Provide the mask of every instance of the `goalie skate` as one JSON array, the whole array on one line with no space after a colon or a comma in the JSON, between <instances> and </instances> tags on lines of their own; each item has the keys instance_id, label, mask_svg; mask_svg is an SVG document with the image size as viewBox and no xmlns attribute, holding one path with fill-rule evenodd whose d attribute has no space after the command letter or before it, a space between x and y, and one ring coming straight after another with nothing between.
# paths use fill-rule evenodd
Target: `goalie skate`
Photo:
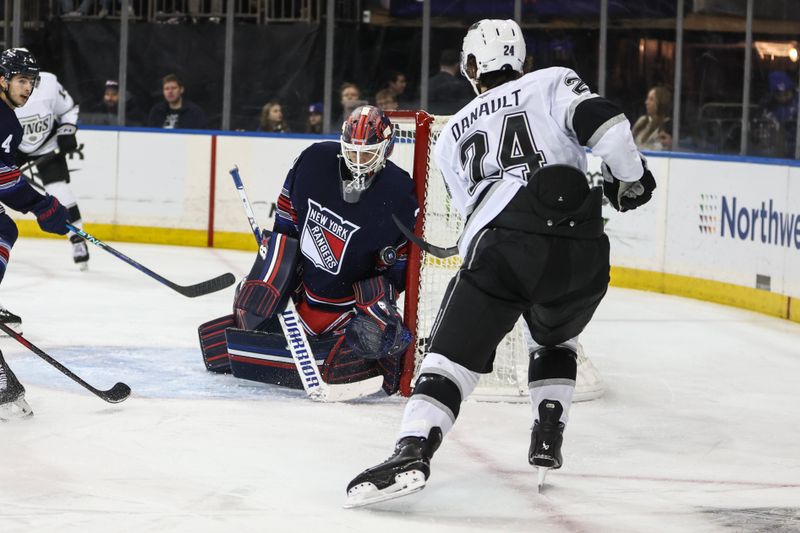
<instances>
[{"instance_id":1,"label":"goalie skate","mask_svg":"<svg viewBox=\"0 0 800 533\"><path fill-rule=\"evenodd\" d=\"M33 410L24 398L25 389L8 366L0 351L0 421L8 421L15 418L23 418L33 416Z\"/></svg>"},{"instance_id":2,"label":"goalie skate","mask_svg":"<svg viewBox=\"0 0 800 533\"><path fill-rule=\"evenodd\" d=\"M538 490L542 489L547 474L550 469L557 469L561 467L563 462L561 451L563 440L564 423L559 422L563 409L559 401L543 400L538 406L539 418L534 423L531 436L531 444L529 450L529 463L537 468L538 480Z\"/></svg>"},{"instance_id":3,"label":"goalie skate","mask_svg":"<svg viewBox=\"0 0 800 533\"><path fill-rule=\"evenodd\" d=\"M423 489L430 474L430 459L441 442L442 437L439 428L433 428L428 439L420 437L406 437L397 442L393 455L382 463L363 472L350 482L347 489L347 498L343 507L350 508L360 507L405 496L419 491Z\"/></svg>"}]
</instances>

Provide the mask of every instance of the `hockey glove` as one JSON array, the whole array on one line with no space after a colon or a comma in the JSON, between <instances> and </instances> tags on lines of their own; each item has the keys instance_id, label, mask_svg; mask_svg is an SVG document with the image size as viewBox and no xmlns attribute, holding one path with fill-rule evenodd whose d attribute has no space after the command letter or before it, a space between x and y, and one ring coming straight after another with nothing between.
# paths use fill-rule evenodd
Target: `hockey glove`
<instances>
[{"instance_id":1,"label":"hockey glove","mask_svg":"<svg viewBox=\"0 0 800 533\"><path fill-rule=\"evenodd\" d=\"M69 231L66 226L68 219L68 211L56 198L50 195L44 195L41 199L32 206L31 211L36 215L38 223L42 230L51 233L62 235L66 235Z\"/></svg>"},{"instance_id":2,"label":"hockey glove","mask_svg":"<svg viewBox=\"0 0 800 533\"><path fill-rule=\"evenodd\" d=\"M632 182L626 182L619 180L615 177L606 163L602 163L601 168L604 180L603 189L604 194L608 199L612 206L618 211L623 212L634 209L648 202L652 197L652 193L656 187L656 183L653 175L647 167L646 160L642 157L643 175L639 180Z\"/></svg>"},{"instance_id":3,"label":"hockey glove","mask_svg":"<svg viewBox=\"0 0 800 533\"><path fill-rule=\"evenodd\" d=\"M76 137L77 127L72 124L61 124L56 131L56 139L59 151L63 154L67 154L74 151L78 148L78 145Z\"/></svg>"},{"instance_id":4,"label":"hockey glove","mask_svg":"<svg viewBox=\"0 0 800 533\"><path fill-rule=\"evenodd\" d=\"M405 326L397 308L395 291L388 279L382 276L378 276L357 282L353 286L356 299L356 315L346 327L345 338L357 356L368 359L378 359L394 356L403 352L411 342L413 337Z\"/></svg>"}]
</instances>

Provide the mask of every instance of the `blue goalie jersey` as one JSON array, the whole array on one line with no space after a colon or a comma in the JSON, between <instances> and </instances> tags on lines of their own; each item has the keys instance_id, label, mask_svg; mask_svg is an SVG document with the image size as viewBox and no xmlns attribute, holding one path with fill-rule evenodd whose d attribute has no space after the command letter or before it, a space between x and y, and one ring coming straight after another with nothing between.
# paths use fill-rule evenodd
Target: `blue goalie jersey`
<instances>
[{"instance_id":1,"label":"blue goalie jersey","mask_svg":"<svg viewBox=\"0 0 800 533\"><path fill-rule=\"evenodd\" d=\"M348 172L340 157L340 145L336 142L320 142L302 151L288 174L279 198L274 230L296 238L300 241L302 274L301 301L312 308L322 311L344 312L355 305L353 283L379 275L385 275L399 292L404 290L408 243L392 219L393 213L409 228L414 228L418 207L411 176L391 161L378 173L370 187L363 193L357 203L348 203L342 197L340 176Z\"/></svg>"}]
</instances>

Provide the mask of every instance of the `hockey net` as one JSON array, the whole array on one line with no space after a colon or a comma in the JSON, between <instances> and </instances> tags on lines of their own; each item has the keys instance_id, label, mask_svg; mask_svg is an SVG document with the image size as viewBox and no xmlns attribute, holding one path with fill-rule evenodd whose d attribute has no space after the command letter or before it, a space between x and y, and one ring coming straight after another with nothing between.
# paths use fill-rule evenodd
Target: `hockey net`
<instances>
[{"instance_id":1,"label":"hockey net","mask_svg":"<svg viewBox=\"0 0 800 533\"><path fill-rule=\"evenodd\" d=\"M451 202L443 177L432 158L432 148L449 117L433 116L421 111L396 111L387 113L395 126L395 146L390 159L413 176L420 207L415 233L434 245L447 247L454 246L463 229L463 220ZM426 343L448 283L461 265L461 256L442 259L426 253L412 244L409 249L409 263L404 304L404 317L406 324L418 340L406 355L400 389L401 394L408 396L423 356ZM493 372L482 377L472 397L490 401L528 401L528 352L523 323L521 319L497 348ZM578 378L574 401L590 400L602 396L605 386L598 372L579 346Z\"/></svg>"}]
</instances>

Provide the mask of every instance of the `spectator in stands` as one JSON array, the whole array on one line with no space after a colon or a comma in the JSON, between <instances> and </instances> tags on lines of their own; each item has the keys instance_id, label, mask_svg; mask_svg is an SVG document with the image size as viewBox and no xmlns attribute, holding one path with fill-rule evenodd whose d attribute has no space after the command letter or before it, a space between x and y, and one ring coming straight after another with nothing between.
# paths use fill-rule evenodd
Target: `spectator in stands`
<instances>
[{"instance_id":1,"label":"spectator in stands","mask_svg":"<svg viewBox=\"0 0 800 533\"><path fill-rule=\"evenodd\" d=\"M308 115L306 121L305 132L307 133L322 134L324 129L323 118L324 109L322 103L318 102L310 105L308 109Z\"/></svg>"},{"instance_id":2,"label":"spectator in stands","mask_svg":"<svg viewBox=\"0 0 800 533\"><path fill-rule=\"evenodd\" d=\"M661 149L658 139L658 130L667 119L669 119L672 105L672 95L670 90L662 86L654 86L648 92L645 102L646 114L638 118L632 128L632 132L637 148L645 150L659 150Z\"/></svg>"},{"instance_id":3,"label":"spectator in stands","mask_svg":"<svg viewBox=\"0 0 800 533\"><path fill-rule=\"evenodd\" d=\"M262 108L259 123L257 130L262 132L283 133L288 132L289 128L285 122L281 104L277 100L273 100L266 103Z\"/></svg>"},{"instance_id":4,"label":"spectator in stands","mask_svg":"<svg viewBox=\"0 0 800 533\"><path fill-rule=\"evenodd\" d=\"M361 93L359 88L355 83L345 82L340 86L340 101L343 111L342 116L337 123L332 126L337 130L353 110L362 105L366 105L368 103L361 99Z\"/></svg>"},{"instance_id":5,"label":"spectator in stands","mask_svg":"<svg viewBox=\"0 0 800 533\"><path fill-rule=\"evenodd\" d=\"M451 115L459 110L476 96L469 83L460 73L460 52L448 48L441 53L439 63L440 71L429 79L428 108L433 114Z\"/></svg>"},{"instance_id":6,"label":"spectator in stands","mask_svg":"<svg viewBox=\"0 0 800 533\"><path fill-rule=\"evenodd\" d=\"M162 79L162 90L164 101L157 103L150 111L146 124L150 127L169 129L201 129L206 127L207 120L204 112L200 107L183 97L184 87L179 78L174 74L169 74Z\"/></svg>"},{"instance_id":7,"label":"spectator in stands","mask_svg":"<svg viewBox=\"0 0 800 533\"><path fill-rule=\"evenodd\" d=\"M81 113L81 123L100 125L116 125L118 121L119 86L117 80L106 80L105 85L104 92L102 100L96 103L89 108L87 113Z\"/></svg>"},{"instance_id":8,"label":"spectator in stands","mask_svg":"<svg viewBox=\"0 0 800 533\"><path fill-rule=\"evenodd\" d=\"M384 111L394 111L398 109L398 103L394 92L388 89L382 89L376 93L375 98L376 106Z\"/></svg>"},{"instance_id":9,"label":"spectator in stands","mask_svg":"<svg viewBox=\"0 0 800 533\"><path fill-rule=\"evenodd\" d=\"M398 105L406 109L409 108L408 99L406 95L407 81L405 74L397 71L390 71L387 76L384 88L391 90L395 95Z\"/></svg>"},{"instance_id":10,"label":"spectator in stands","mask_svg":"<svg viewBox=\"0 0 800 533\"><path fill-rule=\"evenodd\" d=\"M81 114L80 119L81 123L97 125L118 125L119 85L116 80L107 80L105 83L103 96L101 100L86 108ZM126 99L126 125L130 126L135 125L139 125L141 121L140 113L129 93Z\"/></svg>"},{"instance_id":11,"label":"spectator in stands","mask_svg":"<svg viewBox=\"0 0 800 533\"><path fill-rule=\"evenodd\" d=\"M795 147L798 107L798 96L793 79L784 71L773 71L768 74L769 91L761 106L763 119L777 125L777 133L772 137L778 137L777 141L781 146L771 155L784 156L793 156Z\"/></svg>"},{"instance_id":12,"label":"spectator in stands","mask_svg":"<svg viewBox=\"0 0 800 533\"><path fill-rule=\"evenodd\" d=\"M658 141L661 147L660 149L666 151L672 151L673 125L671 119L667 118L658 129Z\"/></svg>"}]
</instances>

